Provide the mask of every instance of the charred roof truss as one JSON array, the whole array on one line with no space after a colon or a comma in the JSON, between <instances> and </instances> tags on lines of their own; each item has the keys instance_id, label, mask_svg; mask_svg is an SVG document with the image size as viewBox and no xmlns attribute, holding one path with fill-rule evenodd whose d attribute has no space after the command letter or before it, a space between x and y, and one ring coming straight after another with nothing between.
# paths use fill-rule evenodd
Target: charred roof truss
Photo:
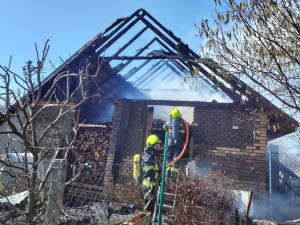
<instances>
[{"instance_id":1,"label":"charred roof truss","mask_svg":"<svg viewBox=\"0 0 300 225\"><path fill-rule=\"evenodd\" d=\"M275 121L286 127L278 131L276 136L280 136L293 132L298 125L296 120L284 113L267 99L232 74L226 71L219 65L212 60L199 58L199 55L194 52L175 35L161 24L144 9L139 9L128 17L118 19L112 24L96 36L73 55L57 69L44 80L44 84L50 81L65 68L69 68L74 72L79 71L82 66L88 68L89 72L95 72L101 63L101 69L91 84L97 87L104 98L108 99L125 97L120 94L126 89L130 88L138 93L140 88L147 89L147 84L152 80L161 80L176 75L182 79L195 77L200 78L207 87L216 92L220 90L224 93L231 99L233 103L240 103L242 99L245 100L245 107L255 111L262 111L267 112L271 122ZM147 50L152 48L155 50L147 54ZM133 31L133 35L128 36L128 33ZM151 32L152 36L148 34Z\"/></svg>"}]
</instances>

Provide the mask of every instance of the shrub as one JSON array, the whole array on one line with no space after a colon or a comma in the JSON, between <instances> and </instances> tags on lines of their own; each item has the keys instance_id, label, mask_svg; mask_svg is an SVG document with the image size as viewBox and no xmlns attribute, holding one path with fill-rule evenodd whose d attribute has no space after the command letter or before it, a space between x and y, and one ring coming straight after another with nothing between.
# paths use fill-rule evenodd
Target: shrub
<instances>
[{"instance_id":1,"label":"shrub","mask_svg":"<svg viewBox=\"0 0 300 225\"><path fill-rule=\"evenodd\" d=\"M174 186L170 187L172 192L176 194L176 205L170 216L174 224L190 225L193 224L225 224L225 220L234 214L234 205L236 202L235 196L231 188L232 187L231 183L221 171L214 172L210 172L204 176L192 178L182 173Z\"/></svg>"}]
</instances>

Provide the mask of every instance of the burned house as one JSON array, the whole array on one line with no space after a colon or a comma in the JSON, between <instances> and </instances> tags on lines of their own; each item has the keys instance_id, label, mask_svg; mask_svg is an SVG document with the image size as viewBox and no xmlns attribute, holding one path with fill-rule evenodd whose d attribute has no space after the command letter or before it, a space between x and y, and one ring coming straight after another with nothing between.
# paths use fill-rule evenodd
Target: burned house
<instances>
[{"instance_id":1,"label":"burned house","mask_svg":"<svg viewBox=\"0 0 300 225\"><path fill-rule=\"evenodd\" d=\"M183 119L186 115L184 109L189 109L192 113L189 120L191 133L188 158L199 161L202 166L226 171L227 175L234 181L237 190L246 190L253 189L255 194L265 194L267 185L267 167L266 162L267 142L295 131L299 123L283 112L258 92L230 73L221 73L222 68L210 60L203 60L175 35L143 9L139 9L130 16L118 19L81 48L43 81L44 93L59 73L67 68L76 73L86 69L89 74L96 74L89 82L87 90L89 94L99 93L102 97L92 99L70 114L55 127L47 139L46 144L56 146L63 145L62 136L72 135L73 119L80 128L77 140L77 157L69 156L69 164L76 163L90 168L68 191L70 196L88 198L93 193L93 199L107 199L125 202L137 202L136 194L139 190L132 176L132 160L134 155L142 152L147 134L160 132L159 119L166 120L170 107L183 107ZM56 111L51 109L43 113L39 126L46 126L46 122ZM67 84L71 90L76 87L76 80L70 80ZM56 95L58 99L63 99L64 90L58 89ZM155 114L165 106L169 108L160 114ZM67 81L62 81L56 85L64 87ZM187 85L188 89L182 89L180 85ZM88 187L87 191L82 192L82 187ZM72 101L76 102L76 95Z\"/></svg>"}]
</instances>

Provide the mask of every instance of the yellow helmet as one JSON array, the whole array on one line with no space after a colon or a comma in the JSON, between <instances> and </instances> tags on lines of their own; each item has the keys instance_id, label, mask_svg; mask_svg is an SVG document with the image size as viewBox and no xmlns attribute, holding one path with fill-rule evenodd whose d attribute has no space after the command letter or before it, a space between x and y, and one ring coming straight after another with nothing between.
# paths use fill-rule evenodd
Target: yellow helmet
<instances>
[{"instance_id":1,"label":"yellow helmet","mask_svg":"<svg viewBox=\"0 0 300 225\"><path fill-rule=\"evenodd\" d=\"M161 143L161 141L158 136L154 135L150 135L147 139L146 143L147 147L151 147L152 146L156 143Z\"/></svg>"},{"instance_id":2,"label":"yellow helmet","mask_svg":"<svg viewBox=\"0 0 300 225\"><path fill-rule=\"evenodd\" d=\"M175 108L171 111L170 116L172 118L180 118L181 116L181 115L180 111L176 108Z\"/></svg>"}]
</instances>

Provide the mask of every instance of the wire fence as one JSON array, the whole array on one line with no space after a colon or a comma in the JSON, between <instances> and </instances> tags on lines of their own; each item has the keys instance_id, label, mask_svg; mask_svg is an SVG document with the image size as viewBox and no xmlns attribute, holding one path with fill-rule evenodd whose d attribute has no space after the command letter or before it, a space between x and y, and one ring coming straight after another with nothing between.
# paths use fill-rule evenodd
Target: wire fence
<instances>
[{"instance_id":1,"label":"wire fence","mask_svg":"<svg viewBox=\"0 0 300 225\"><path fill-rule=\"evenodd\" d=\"M300 211L300 180L298 168L298 160L295 155L281 154L276 153L270 154L270 151L267 158L268 164L268 176L267 189L269 196L269 204L270 216L278 221L284 221L292 218L299 219Z\"/></svg>"},{"instance_id":2,"label":"wire fence","mask_svg":"<svg viewBox=\"0 0 300 225\"><path fill-rule=\"evenodd\" d=\"M51 220L55 224L67 224L71 225L84 224L121 224L143 211L144 203L141 183L137 184L132 175L133 167L133 160L126 157L121 164L110 164L96 165L79 161L68 165L61 159L58 164L51 164L51 175L38 193L38 184L35 192L35 205L33 212L34 224L50 224ZM164 205L162 213L163 219L163 224L172 224L171 221L182 219L189 217L190 224L198 224L196 218L205 222L204 215L209 216L210 221L216 221L212 224L218 224L225 221L229 224L237 224L237 217L243 218L247 203L248 193L234 191L237 187L232 179L225 179L228 175L225 170L218 174L209 171L204 164L193 166L182 159L180 173L183 175L187 174L194 179L181 177L176 180L167 179L164 195ZM296 218L300 213L300 180L297 174L297 170L293 170L288 167L278 158L268 155L264 164L251 163L249 174L257 175L257 183L264 183L265 187L265 204L256 204L257 199L253 200L251 212L261 212L261 216L276 221L284 221ZM33 174L23 174L17 178L1 179L0 220L1 224L27 224L28 198L29 190L26 182ZM186 208L181 208L186 205L195 207L206 206L198 209L198 214L193 213L184 215ZM158 202L159 191L154 191L152 198ZM157 220L158 209L156 208L156 217L151 216L152 224ZM213 197L215 197L213 206L208 204ZM235 176L236 180L240 179L237 172ZM203 177L196 182L196 176ZM251 175L243 174L245 178ZM179 218L177 212L181 212ZM239 214L235 213L238 208Z\"/></svg>"}]
</instances>

